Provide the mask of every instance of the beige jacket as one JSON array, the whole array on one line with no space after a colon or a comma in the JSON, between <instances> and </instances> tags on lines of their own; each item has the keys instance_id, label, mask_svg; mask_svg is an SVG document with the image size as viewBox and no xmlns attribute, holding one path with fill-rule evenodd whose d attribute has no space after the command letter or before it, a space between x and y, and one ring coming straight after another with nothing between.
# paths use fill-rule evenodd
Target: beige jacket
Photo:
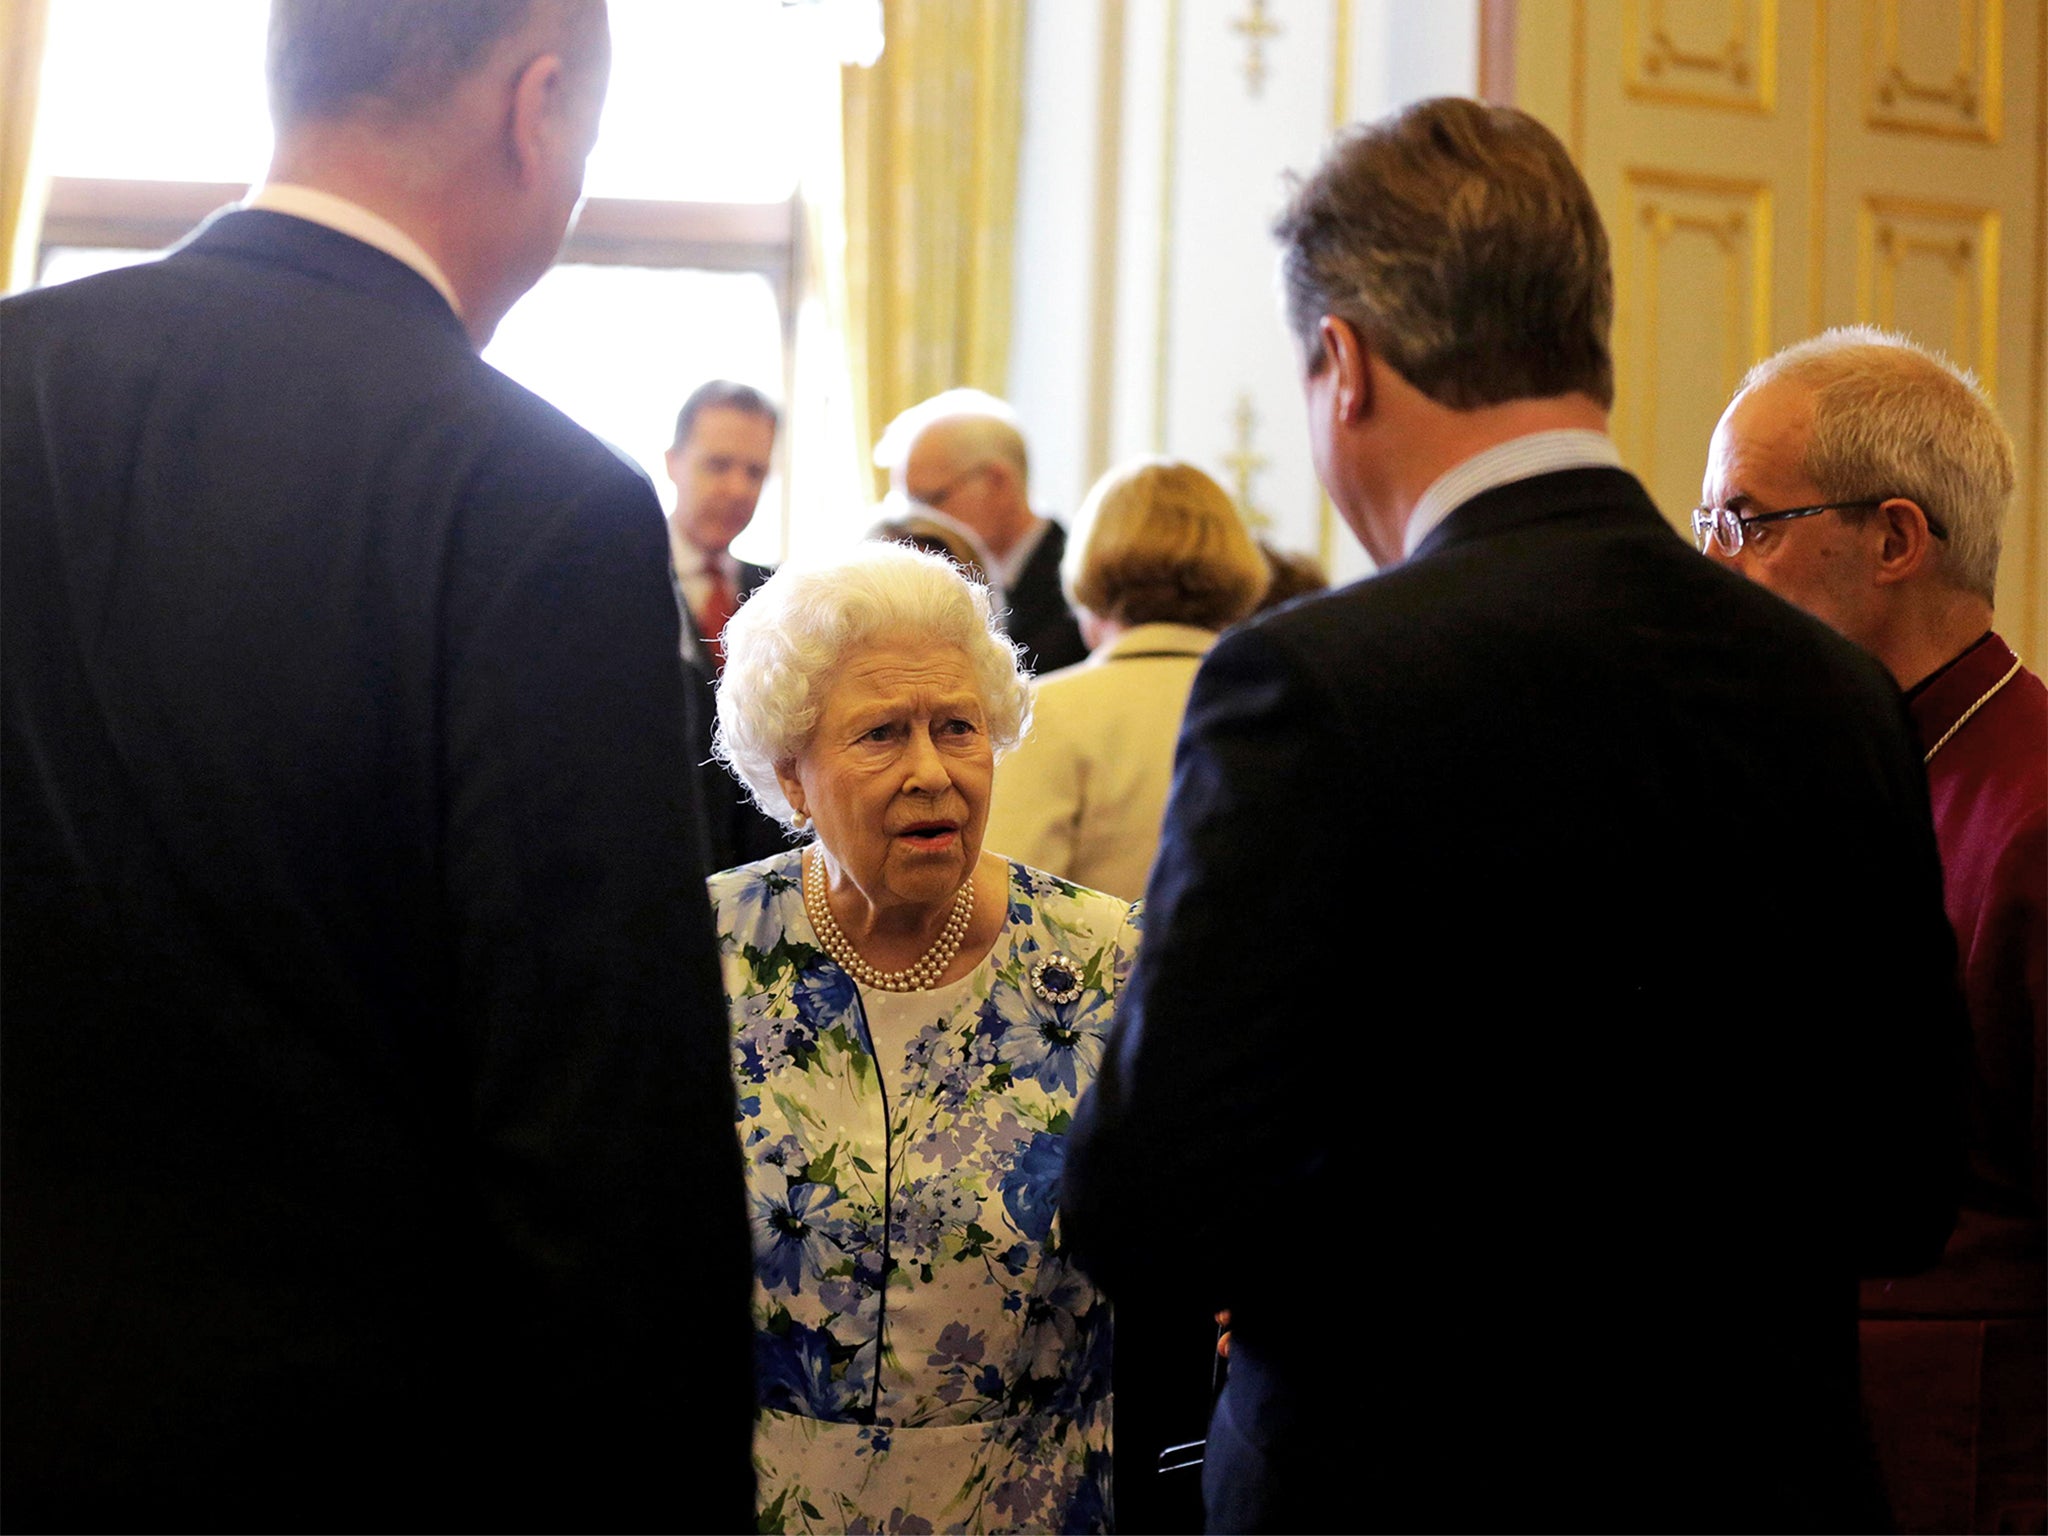
<instances>
[{"instance_id":1,"label":"beige jacket","mask_svg":"<svg viewBox=\"0 0 2048 1536\"><path fill-rule=\"evenodd\" d=\"M1035 686L1031 735L997 767L985 840L987 848L1080 884L1133 901L1141 898L1157 846L1170 787L1174 751L1183 712L1201 658L1216 641L1214 632L1181 624L1149 624L1134 627L1098 649L1083 663L1046 675Z\"/></svg>"}]
</instances>

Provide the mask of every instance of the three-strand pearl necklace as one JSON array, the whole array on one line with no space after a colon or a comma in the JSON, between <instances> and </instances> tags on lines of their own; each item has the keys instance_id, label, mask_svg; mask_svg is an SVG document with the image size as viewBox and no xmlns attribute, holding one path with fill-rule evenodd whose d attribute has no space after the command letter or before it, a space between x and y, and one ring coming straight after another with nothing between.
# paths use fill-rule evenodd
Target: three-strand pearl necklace
<instances>
[{"instance_id":1,"label":"three-strand pearl necklace","mask_svg":"<svg viewBox=\"0 0 2048 1536\"><path fill-rule=\"evenodd\" d=\"M804 879L805 909L827 954L861 984L889 992L910 992L930 989L953 961L966 934L973 910L973 882L971 870L955 897L951 913L934 943L918 961L900 971L884 972L871 965L844 934L831 913L827 899L823 854L814 849Z\"/></svg>"}]
</instances>

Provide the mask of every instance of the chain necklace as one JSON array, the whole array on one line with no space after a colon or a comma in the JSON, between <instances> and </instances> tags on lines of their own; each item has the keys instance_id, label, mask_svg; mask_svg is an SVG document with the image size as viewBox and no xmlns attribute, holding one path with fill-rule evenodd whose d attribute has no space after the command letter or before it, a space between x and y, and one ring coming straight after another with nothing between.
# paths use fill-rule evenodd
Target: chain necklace
<instances>
[{"instance_id":1,"label":"chain necklace","mask_svg":"<svg viewBox=\"0 0 2048 1536\"><path fill-rule=\"evenodd\" d=\"M2021 660L2015 659L2011 668L1988 690L1973 703L1924 754L1923 763L1930 763L1935 754L1986 704L2021 670Z\"/></svg>"},{"instance_id":2,"label":"chain necklace","mask_svg":"<svg viewBox=\"0 0 2048 1536\"><path fill-rule=\"evenodd\" d=\"M887 992L910 992L928 990L949 967L963 940L973 912L972 871L956 895L951 913L934 943L918 961L899 971L883 972L871 965L845 936L830 911L826 893L823 853L814 850L804 880L805 909L827 954L860 983Z\"/></svg>"}]
</instances>

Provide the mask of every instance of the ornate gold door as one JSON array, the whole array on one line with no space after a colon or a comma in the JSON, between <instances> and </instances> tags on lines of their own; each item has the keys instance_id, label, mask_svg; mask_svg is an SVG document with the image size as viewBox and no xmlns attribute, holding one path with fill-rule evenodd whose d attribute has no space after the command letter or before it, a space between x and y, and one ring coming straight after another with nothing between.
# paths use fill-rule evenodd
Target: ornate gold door
<instances>
[{"instance_id":1,"label":"ornate gold door","mask_svg":"<svg viewBox=\"0 0 2048 1536\"><path fill-rule=\"evenodd\" d=\"M1601 204L1613 241L1617 292L1615 429L1623 454L1676 523L1695 502L1710 429L1743 371L1761 355L1831 325L1867 321L1905 332L1974 370L1991 394L2019 446L2020 489L2006 532L1998 601L2001 631L2038 668L2048 636L2048 568L2044 568L2048 419L2048 123L2048 0L1490 0L1485 13L1497 84L1552 126L1572 149Z\"/></svg>"}]
</instances>

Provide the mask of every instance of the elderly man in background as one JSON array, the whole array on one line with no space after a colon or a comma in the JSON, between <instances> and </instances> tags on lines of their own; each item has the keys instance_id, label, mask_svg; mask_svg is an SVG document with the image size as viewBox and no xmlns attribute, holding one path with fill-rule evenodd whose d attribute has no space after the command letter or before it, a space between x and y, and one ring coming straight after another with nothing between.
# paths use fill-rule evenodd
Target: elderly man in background
<instances>
[{"instance_id":1,"label":"elderly man in background","mask_svg":"<svg viewBox=\"0 0 2048 1536\"><path fill-rule=\"evenodd\" d=\"M13 1529L739 1529L750 1523L748 1241L717 967L699 865L678 628L656 498L616 454L475 356L505 312L552 262L578 197L610 67L602 0L273 0L268 66L277 147L266 184L161 260L0 304L0 583L4 583L4 1242L4 1504Z\"/></svg>"},{"instance_id":2,"label":"elderly man in background","mask_svg":"<svg viewBox=\"0 0 2048 1536\"><path fill-rule=\"evenodd\" d=\"M1608 245L1589 191L1553 134L1517 110L1444 98L1344 134L1280 218L1283 281L1320 478L1383 574L1242 624L1210 651L1191 693L1140 956L1093 1092L1077 1113L1062 1190L1070 1244L1122 1314L1194 1300L1233 1312L1230 1376L1210 1425L1204 1483L1211 1530L1865 1530L1880 1513L1856 1406L1856 1278L1931 1266L1955 1218L1963 1026L1923 775L1895 689L1874 662L1822 626L1695 556L1623 469L1605 430L1612 393Z\"/></svg>"},{"instance_id":3,"label":"elderly man in background","mask_svg":"<svg viewBox=\"0 0 2048 1536\"><path fill-rule=\"evenodd\" d=\"M1990 404L1967 374L1902 338L1862 327L1836 330L1788 349L1754 368L1715 430L1695 530L1702 549L1826 622L1874 655L1904 690L1923 753L1973 1039L1969 1132L1970 1168L1957 1229L1940 1266L1922 1277L1865 1285L1862 1334L1865 1395L1895 1518L1906 1532L2040 1530L2048 1516L2048 1327L2048 1222L2043 1222L2048 1132L2048 690L1992 629L2001 528L2015 488L2013 445Z\"/></svg>"},{"instance_id":4,"label":"elderly man in background","mask_svg":"<svg viewBox=\"0 0 2048 1536\"><path fill-rule=\"evenodd\" d=\"M1027 449L1013 410L1004 402L980 391L958 388L914 405L891 423L877 447L877 461L890 469L893 490L962 525L989 553L988 573L1008 598L1007 632L1025 648L1027 664L1038 675L1072 665L1086 658L1089 649L1064 597L1059 576L1067 538L1060 524L1034 513L1029 502Z\"/></svg>"},{"instance_id":5,"label":"elderly man in background","mask_svg":"<svg viewBox=\"0 0 2048 1536\"><path fill-rule=\"evenodd\" d=\"M780 415L773 401L752 386L716 378L694 389L679 411L665 466L676 496L668 520L673 565L690 624L701 645L683 644L684 665L698 694L698 730L690 752L704 806L705 868L707 875L781 851L786 845L780 826L758 811L745 791L716 762L712 750L717 678L723 668L722 630L740 604L772 574L770 568L736 559L730 546L750 526L771 468Z\"/></svg>"}]
</instances>

